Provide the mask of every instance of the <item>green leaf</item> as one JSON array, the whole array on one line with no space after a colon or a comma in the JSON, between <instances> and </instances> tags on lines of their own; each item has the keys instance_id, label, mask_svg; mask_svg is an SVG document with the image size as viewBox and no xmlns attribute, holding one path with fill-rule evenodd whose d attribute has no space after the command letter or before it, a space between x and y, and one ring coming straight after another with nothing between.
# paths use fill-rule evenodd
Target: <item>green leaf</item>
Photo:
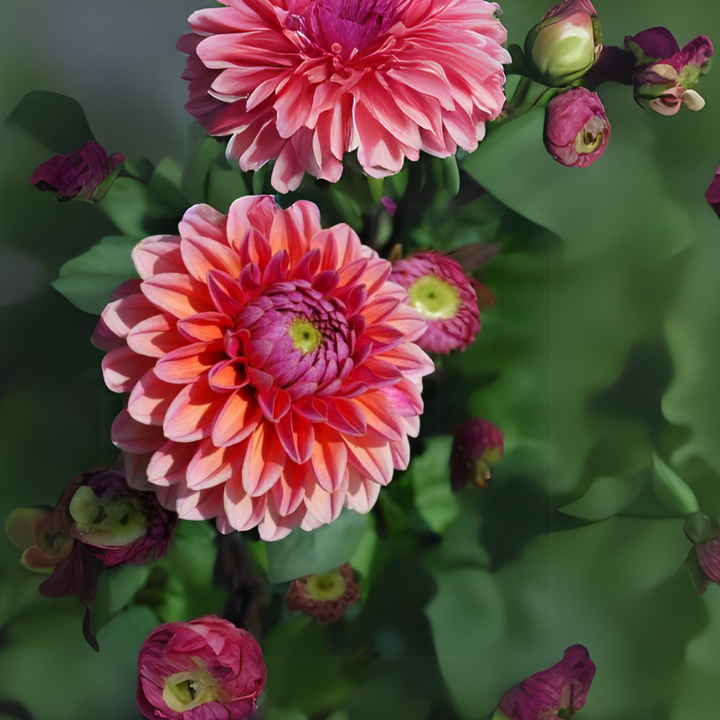
<instances>
[{"instance_id":1,"label":"green leaf","mask_svg":"<svg viewBox=\"0 0 720 720\"><path fill-rule=\"evenodd\" d=\"M235 200L248 194L246 185L243 176L238 169L224 169L217 165L211 165L207 183L207 202L214 208L223 213L227 213L230 206Z\"/></svg>"},{"instance_id":2,"label":"green leaf","mask_svg":"<svg viewBox=\"0 0 720 720\"><path fill-rule=\"evenodd\" d=\"M94 138L83 110L78 102L68 96L46 91L32 91L26 95L11 113L5 122L19 126L32 138L56 154L67 154Z\"/></svg>"},{"instance_id":3,"label":"green leaf","mask_svg":"<svg viewBox=\"0 0 720 720\"><path fill-rule=\"evenodd\" d=\"M205 137L198 148L187 164L182 177L181 190L191 203L200 203L206 201L206 185L208 181L208 176L215 161L223 157L224 145L213 138Z\"/></svg>"},{"instance_id":4,"label":"green leaf","mask_svg":"<svg viewBox=\"0 0 720 720\"><path fill-rule=\"evenodd\" d=\"M38 590L39 586L47 576L32 572L20 566L15 566L5 573L0 586L0 629L8 623L27 605L40 597Z\"/></svg>"},{"instance_id":5,"label":"green leaf","mask_svg":"<svg viewBox=\"0 0 720 720\"><path fill-rule=\"evenodd\" d=\"M137 243L136 239L123 236L109 236L83 254L67 262L61 267L58 279L53 282L52 286L78 308L92 314L100 314L106 305L110 302L113 291L126 280L138 277L131 258L132 249Z\"/></svg>"},{"instance_id":6,"label":"green leaf","mask_svg":"<svg viewBox=\"0 0 720 720\"><path fill-rule=\"evenodd\" d=\"M183 211L188 205L187 199L180 188L182 180L182 168L178 163L170 158L164 158L155 169L148 187L149 191L155 202L170 208L177 208Z\"/></svg>"},{"instance_id":7,"label":"green leaf","mask_svg":"<svg viewBox=\"0 0 720 720\"><path fill-rule=\"evenodd\" d=\"M654 454L652 478L654 488L659 500L672 512L682 516L699 511L698 502L693 492L660 457Z\"/></svg>"},{"instance_id":8,"label":"green leaf","mask_svg":"<svg viewBox=\"0 0 720 720\"><path fill-rule=\"evenodd\" d=\"M363 531L368 517L345 509L336 521L308 533L298 528L292 531L289 536L276 542L266 543L268 559L268 575L270 583L280 583L308 575L327 572L339 567L348 561L358 549Z\"/></svg>"},{"instance_id":9,"label":"green leaf","mask_svg":"<svg viewBox=\"0 0 720 720\"><path fill-rule=\"evenodd\" d=\"M108 216L120 231L126 235L141 238L147 234L144 225L144 221L149 212L152 205L152 201L148 187L138 180L127 177L120 177L115 182L99 206Z\"/></svg>"},{"instance_id":10,"label":"green leaf","mask_svg":"<svg viewBox=\"0 0 720 720\"><path fill-rule=\"evenodd\" d=\"M427 439L425 452L413 460L408 471L414 491L415 503L417 510L430 529L437 533L442 533L457 516L461 507L456 495L452 492L449 479L449 457L452 440L452 436L439 436Z\"/></svg>"},{"instance_id":11,"label":"green leaf","mask_svg":"<svg viewBox=\"0 0 720 720\"><path fill-rule=\"evenodd\" d=\"M127 565L104 572L99 579L96 595L92 602L92 630L96 634L129 604L135 595L145 584L150 574L151 569L149 565L131 566Z\"/></svg>"},{"instance_id":12,"label":"green leaf","mask_svg":"<svg viewBox=\"0 0 720 720\"><path fill-rule=\"evenodd\" d=\"M586 520L598 521L618 514L638 496L647 481L647 469L628 477L599 477L594 480L590 487L580 499L560 509L562 513Z\"/></svg>"}]
</instances>

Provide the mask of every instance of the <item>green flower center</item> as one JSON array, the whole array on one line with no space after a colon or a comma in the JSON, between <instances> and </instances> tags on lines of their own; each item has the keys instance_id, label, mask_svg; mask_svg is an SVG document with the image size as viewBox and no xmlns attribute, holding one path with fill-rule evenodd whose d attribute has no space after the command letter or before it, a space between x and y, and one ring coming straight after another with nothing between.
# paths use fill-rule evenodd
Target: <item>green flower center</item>
<instances>
[{"instance_id":1,"label":"green flower center","mask_svg":"<svg viewBox=\"0 0 720 720\"><path fill-rule=\"evenodd\" d=\"M183 712L194 708L202 704L216 700L218 696L213 677L203 667L196 670L179 673L166 678L163 694L163 699L169 708L176 712Z\"/></svg>"},{"instance_id":2,"label":"green flower center","mask_svg":"<svg viewBox=\"0 0 720 720\"><path fill-rule=\"evenodd\" d=\"M108 500L98 497L90 487L82 486L76 491L69 505L69 511L76 524L76 533L88 542L101 547L116 547L129 544L147 533L147 520L137 499L130 497Z\"/></svg>"},{"instance_id":3,"label":"green flower center","mask_svg":"<svg viewBox=\"0 0 720 720\"><path fill-rule=\"evenodd\" d=\"M318 329L308 320L298 318L291 323L289 330L289 334L293 342L294 347L299 350L305 355L315 350L320 344L322 340L322 335Z\"/></svg>"},{"instance_id":4,"label":"green flower center","mask_svg":"<svg viewBox=\"0 0 720 720\"><path fill-rule=\"evenodd\" d=\"M344 595L346 588L345 580L339 571L334 571L329 573L319 574L311 576L307 579L306 588L308 596L315 600L322 601L328 601L338 599Z\"/></svg>"},{"instance_id":5,"label":"green flower center","mask_svg":"<svg viewBox=\"0 0 720 720\"><path fill-rule=\"evenodd\" d=\"M601 144L603 136L603 131L594 132L586 128L584 128L577 136L575 142L575 150L580 154L588 154L594 151Z\"/></svg>"},{"instance_id":6,"label":"green flower center","mask_svg":"<svg viewBox=\"0 0 720 720\"><path fill-rule=\"evenodd\" d=\"M430 274L420 278L412 284L408 291L410 304L419 311L426 319L437 320L450 319L456 315L460 304L460 298L458 293L452 286L435 275Z\"/></svg>"}]
</instances>

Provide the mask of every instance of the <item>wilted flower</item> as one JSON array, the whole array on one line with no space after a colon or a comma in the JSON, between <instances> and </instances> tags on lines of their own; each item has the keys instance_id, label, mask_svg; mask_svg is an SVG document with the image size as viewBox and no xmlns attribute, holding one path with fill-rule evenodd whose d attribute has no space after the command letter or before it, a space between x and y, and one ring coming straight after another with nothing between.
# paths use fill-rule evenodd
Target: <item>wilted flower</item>
<instances>
[{"instance_id":1,"label":"wilted flower","mask_svg":"<svg viewBox=\"0 0 720 720\"><path fill-rule=\"evenodd\" d=\"M57 155L38 167L31 176L31 181L38 189L57 191L58 200L65 201L76 197L87 201L98 202L108 190L112 179L108 180L125 159L124 155L117 153L109 157L103 147L95 141L89 141L76 150L66 155Z\"/></svg>"},{"instance_id":2,"label":"wilted flower","mask_svg":"<svg viewBox=\"0 0 720 720\"><path fill-rule=\"evenodd\" d=\"M345 504L359 512L368 512L396 468L404 469L409 461L408 436L417 436L422 409L421 378L433 370L432 361L413 343L425 331L425 320L408 304L405 290L388 280L392 265L366 246L346 224L322 230L317 206L303 200L282 211L269 196L237 199L226 216L203 204L190 208L179 225L180 235L147 238L134 249L133 259L143 281L134 281L102 312L102 331L95 336L108 351L103 363L105 382L112 391L130 393L127 409L122 411L111 428L114 441L130 458L146 458L148 481L155 486L161 502L186 519L216 518L221 532L258 527L263 540L279 539L299 525L307 530L335 520Z\"/></svg>"},{"instance_id":3,"label":"wilted flower","mask_svg":"<svg viewBox=\"0 0 720 720\"><path fill-rule=\"evenodd\" d=\"M153 493L139 491L129 487L123 474L116 470L98 469L80 476L71 483L61 496L55 511L65 531L74 541L68 556L56 566L52 574L40 587L41 594L52 597L78 594L83 603L92 598L98 578L104 568L124 564L141 564L159 559L166 553L172 539L177 519L175 515L161 507Z\"/></svg>"},{"instance_id":4,"label":"wilted flower","mask_svg":"<svg viewBox=\"0 0 720 720\"><path fill-rule=\"evenodd\" d=\"M473 282L466 276L460 263L444 254L436 251L422 251L393 263L392 280L406 288L411 305L418 310L427 322L427 329L417 342L425 350L442 354L447 354L456 349L465 350L480 330L480 316L477 293Z\"/></svg>"},{"instance_id":5,"label":"wilted flower","mask_svg":"<svg viewBox=\"0 0 720 720\"><path fill-rule=\"evenodd\" d=\"M705 35L697 37L681 49L670 31L662 27L656 27L626 38L626 48L635 55L637 63L634 81L635 97L638 103L663 115L675 115L683 103L691 110L696 111L703 108L706 102L694 89L700 78L709 70L713 49L711 41Z\"/></svg>"},{"instance_id":6,"label":"wilted flower","mask_svg":"<svg viewBox=\"0 0 720 720\"><path fill-rule=\"evenodd\" d=\"M711 206L719 218L720 216L720 169L719 167L711 183L706 192L705 197L707 201Z\"/></svg>"},{"instance_id":7,"label":"wilted flower","mask_svg":"<svg viewBox=\"0 0 720 720\"><path fill-rule=\"evenodd\" d=\"M585 705L586 699L596 671L595 664L591 661L587 649L581 645L574 645L567 649L562 660L555 665L531 676L505 694L499 704L500 710L511 720L555 720L561 718L570 718Z\"/></svg>"},{"instance_id":8,"label":"wilted flower","mask_svg":"<svg viewBox=\"0 0 720 720\"><path fill-rule=\"evenodd\" d=\"M335 623L345 615L346 610L359 599L359 588L356 582L352 567L347 563L331 572L307 576L293 581L288 590L286 598L287 607L292 610L298 610L322 623Z\"/></svg>"},{"instance_id":9,"label":"wilted flower","mask_svg":"<svg viewBox=\"0 0 720 720\"><path fill-rule=\"evenodd\" d=\"M20 561L26 568L38 572L48 573L70 553L73 539L66 531L59 514L50 507L33 507L31 508L19 508L13 511L5 523L6 533L15 546L24 551Z\"/></svg>"},{"instance_id":10,"label":"wilted flower","mask_svg":"<svg viewBox=\"0 0 720 720\"><path fill-rule=\"evenodd\" d=\"M266 681L267 672L260 647L250 633L217 616L206 616L189 622L175 622L162 625L152 631L141 647L138 660L137 704L143 715L148 719L186 720L243 720L252 716Z\"/></svg>"},{"instance_id":11,"label":"wilted flower","mask_svg":"<svg viewBox=\"0 0 720 720\"><path fill-rule=\"evenodd\" d=\"M602 47L602 34L596 11L589 0L564 0L546 12L540 23L531 30L526 39L526 54L533 62L545 82L551 86L563 86L568 85L581 78L594 64Z\"/></svg>"},{"instance_id":12,"label":"wilted flower","mask_svg":"<svg viewBox=\"0 0 720 720\"><path fill-rule=\"evenodd\" d=\"M472 152L485 133L485 122L497 117L505 101L503 64L511 61L502 44L507 34L497 17L498 5L480 0L424 0L412 3L402 0L268 0L262 4L249 0L221 0L227 7L199 10L188 19L193 32L182 37L177 47L190 56L184 78L190 81L188 109L212 136L233 135L226 152L245 170L255 170L276 158L271 184L281 192L297 189L305 172L334 183L340 179L344 154L356 150L359 162L368 174L377 178L398 173L406 157L417 161L420 150L442 158L452 155L458 146Z\"/></svg>"},{"instance_id":13,"label":"wilted flower","mask_svg":"<svg viewBox=\"0 0 720 720\"><path fill-rule=\"evenodd\" d=\"M547 107L544 134L545 147L556 161L568 167L586 167L600 158L605 151L610 140L611 128L601 101L598 95L584 88L574 88L552 99Z\"/></svg>"},{"instance_id":14,"label":"wilted flower","mask_svg":"<svg viewBox=\"0 0 720 720\"><path fill-rule=\"evenodd\" d=\"M486 419L474 418L465 422L455 430L450 458L450 480L453 491L458 491L471 482L482 488L487 487L491 476L490 467L498 462L504 453L504 439L500 430Z\"/></svg>"}]
</instances>

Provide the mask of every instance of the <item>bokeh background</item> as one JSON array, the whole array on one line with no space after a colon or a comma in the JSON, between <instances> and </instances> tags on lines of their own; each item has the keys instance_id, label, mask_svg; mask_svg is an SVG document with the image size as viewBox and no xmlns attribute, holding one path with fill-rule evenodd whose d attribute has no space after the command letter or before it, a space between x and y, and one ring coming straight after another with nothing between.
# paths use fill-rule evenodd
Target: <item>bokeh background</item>
<instances>
[{"instance_id":1,"label":"bokeh background","mask_svg":"<svg viewBox=\"0 0 720 720\"><path fill-rule=\"evenodd\" d=\"M559 660L568 645L583 643L599 668L583 717L587 720L716 720L720 649L720 588L698 598L683 562L690 546L682 532L682 513L648 495L653 452L664 460L692 490L703 512L718 517L720 496L720 223L702 197L720 161L720 69L702 80L706 109L669 118L643 113L624 86L600 88L614 132L603 160L580 172L555 165L542 148L542 115L531 115L494 133L463 167L491 193L452 213L436 210L406 239L447 249L477 240L502 242L504 248L479 276L497 296L497 307L483 314L483 330L472 351L449 359L428 387L423 443L411 471L392 484L383 509L399 529L395 541L380 540L361 614L348 632L281 622L264 643L271 672L272 719L324 718L340 707L354 720L486 718L511 684ZM62 264L116 230L101 210L79 203L60 204L30 187L29 175L49 154L17 128L4 126L0 139L0 518L18 506L53 502L77 473L117 459L108 432L119 402L102 384L99 352L88 343L96 318L73 307L49 286ZM110 151L137 158L186 160L190 121L184 110L183 56L173 49L197 0L125 0L121 3L36 0L31 3L5 3L0 28L0 118L5 118L29 90L48 90L72 96L82 104L96 137ZM95 654L81 638L82 611L74 598L53 602L37 597L37 581L17 566L17 552L3 535L0 539L0 699L20 702L36 720L126 720L139 717L134 702L137 648L157 620L148 608L138 604L118 616L100 635L102 653ZM670 28L682 44L701 33L720 43L720 5L710 1L596 0L606 44L621 44L624 36L658 24ZM449 427L471 415L489 418L505 432L508 451L487 492L469 491L454 499L445 491ZM510 0L502 6L511 41L519 43L548 6L541 0ZM350 648L366 644L380 655L361 675L343 673Z\"/></svg>"}]
</instances>

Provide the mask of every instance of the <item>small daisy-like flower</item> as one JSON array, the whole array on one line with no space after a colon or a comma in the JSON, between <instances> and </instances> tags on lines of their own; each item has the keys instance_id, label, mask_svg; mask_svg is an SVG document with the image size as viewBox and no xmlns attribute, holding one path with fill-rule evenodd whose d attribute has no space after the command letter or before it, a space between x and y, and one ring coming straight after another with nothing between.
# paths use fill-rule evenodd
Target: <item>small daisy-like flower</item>
<instances>
[{"instance_id":1,"label":"small daisy-like flower","mask_svg":"<svg viewBox=\"0 0 720 720\"><path fill-rule=\"evenodd\" d=\"M456 349L465 350L480 330L480 315L477 292L473 283L465 274L461 265L455 260L442 253L434 251L423 251L393 263L392 280L406 288L411 306L417 309L427 322L427 330L417 342L425 351L447 354ZM477 288L485 290L478 282Z\"/></svg>"},{"instance_id":2,"label":"small daisy-like flower","mask_svg":"<svg viewBox=\"0 0 720 720\"><path fill-rule=\"evenodd\" d=\"M297 189L305 172L334 183L341 177L343 154L357 150L359 163L373 178L399 173L405 159L418 160L420 150L441 158L453 155L458 146L472 152L485 134L485 123L498 117L505 101L503 64L512 60L502 45L508 35L498 19L498 4L478 0L220 0L225 7L200 10L188 19L193 32L182 37L177 48L189 55L185 79L189 80L190 101L186 106L212 136L232 136L226 152L245 170L255 170L276 158L271 184L280 192Z\"/></svg>"},{"instance_id":3,"label":"small daisy-like flower","mask_svg":"<svg viewBox=\"0 0 720 720\"><path fill-rule=\"evenodd\" d=\"M339 621L344 615L347 609L359 599L359 587L356 582L352 567L348 563L331 572L307 576L294 580L291 584L286 597L286 603L289 609L298 610L322 623L330 624Z\"/></svg>"}]
</instances>

